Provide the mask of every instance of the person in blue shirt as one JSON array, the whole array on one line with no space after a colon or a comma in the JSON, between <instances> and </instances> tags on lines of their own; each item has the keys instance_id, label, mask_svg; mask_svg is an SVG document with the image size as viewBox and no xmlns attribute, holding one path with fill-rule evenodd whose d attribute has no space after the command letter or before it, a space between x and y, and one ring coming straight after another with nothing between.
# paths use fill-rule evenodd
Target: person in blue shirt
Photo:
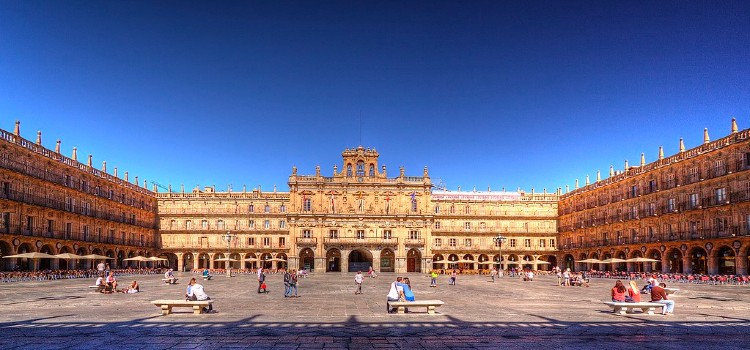
<instances>
[{"instance_id":1,"label":"person in blue shirt","mask_svg":"<svg viewBox=\"0 0 750 350\"><path fill-rule=\"evenodd\" d=\"M407 277L408 278L404 278L404 287L403 285L404 292L404 296L406 301L415 301L415 297L413 291L412 291L409 278Z\"/></svg>"}]
</instances>

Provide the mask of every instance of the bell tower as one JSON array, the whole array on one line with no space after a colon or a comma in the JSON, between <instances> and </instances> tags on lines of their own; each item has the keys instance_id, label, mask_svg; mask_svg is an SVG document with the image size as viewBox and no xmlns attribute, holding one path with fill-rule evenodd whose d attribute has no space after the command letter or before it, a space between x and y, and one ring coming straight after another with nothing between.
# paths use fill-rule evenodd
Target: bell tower
<instances>
[{"instance_id":1,"label":"bell tower","mask_svg":"<svg viewBox=\"0 0 750 350\"><path fill-rule=\"evenodd\" d=\"M378 169L378 161L379 153L373 148L367 148L367 149L360 145L355 149L347 149L342 152L343 162L343 167L341 173L333 175L349 178L377 178L383 176Z\"/></svg>"}]
</instances>

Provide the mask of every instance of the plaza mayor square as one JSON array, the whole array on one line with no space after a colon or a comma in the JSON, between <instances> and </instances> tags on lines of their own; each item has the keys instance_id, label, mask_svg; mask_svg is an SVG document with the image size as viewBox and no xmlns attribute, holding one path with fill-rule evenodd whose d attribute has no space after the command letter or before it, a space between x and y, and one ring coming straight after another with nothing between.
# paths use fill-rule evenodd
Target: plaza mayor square
<instances>
[{"instance_id":1,"label":"plaza mayor square","mask_svg":"<svg viewBox=\"0 0 750 350\"><path fill-rule=\"evenodd\" d=\"M741 1L633 2L469 2L157 1L0 1L0 307L0 346L4 349L528 349L533 348L750 349L750 25L750 3Z\"/></svg>"}]
</instances>

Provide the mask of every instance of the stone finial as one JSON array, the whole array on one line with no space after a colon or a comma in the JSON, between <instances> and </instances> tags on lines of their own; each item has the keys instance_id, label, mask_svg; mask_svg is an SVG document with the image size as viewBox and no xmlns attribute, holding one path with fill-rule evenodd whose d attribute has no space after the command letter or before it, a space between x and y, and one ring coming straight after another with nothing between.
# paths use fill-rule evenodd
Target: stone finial
<instances>
[{"instance_id":1,"label":"stone finial","mask_svg":"<svg viewBox=\"0 0 750 350\"><path fill-rule=\"evenodd\" d=\"M532 187L531 190L531 191L532 196L535 192L534 187Z\"/></svg>"},{"instance_id":2,"label":"stone finial","mask_svg":"<svg viewBox=\"0 0 750 350\"><path fill-rule=\"evenodd\" d=\"M124 179L127 183L129 180L129 172L127 171L125 171L124 175Z\"/></svg>"},{"instance_id":3,"label":"stone finial","mask_svg":"<svg viewBox=\"0 0 750 350\"><path fill-rule=\"evenodd\" d=\"M37 133L36 144L41 146L42 142L42 133L41 131L37 131Z\"/></svg>"},{"instance_id":4,"label":"stone finial","mask_svg":"<svg viewBox=\"0 0 750 350\"><path fill-rule=\"evenodd\" d=\"M732 120L731 133L735 133L738 132L738 128L736 120L736 118L732 118Z\"/></svg>"},{"instance_id":5,"label":"stone finial","mask_svg":"<svg viewBox=\"0 0 750 350\"><path fill-rule=\"evenodd\" d=\"M597 170L597 175L596 180L597 182L601 181L601 174L600 170Z\"/></svg>"},{"instance_id":6,"label":"stone finial","mask_svg":"<svg viewBox=\"0 0 750 350\"><path fill-rule=\"evenodd\" d=\"M589 175L587 174L585 178L585 184L587 187L590 183Z\"/></svg>"},{"instance_id":7,"label":"stone finial","mask_svg":"<svg viewBox=\"0 0 750 350\"><path fill-rule=\"evenodd\" d=\"M73 147L72 158L73 161L77 161L77 148L75 147Z\"/></svg>"},{"instance_id":8,"label":"stone finial","mask_svg":"<svg viewBox=\"0 0 750 350\"><path fill-rule=\"evenodd\" d=\"M297 167L295 166L293 166L292 171L292 175L295 176L297 175Z\"/></svg>"},{"instance_id":9,"label":"stone finial","mask_svg":"<svg viewBox=\"0 0 750 350\"><path fill-rule=\"evenodd\" d=\"M154 183L152 186L152 191L156 193L158 193L158 188L156 184Z\"/></svg>"},{"instance_id":10,"label":"stone finial","mask_svg":"<svg viewBox=\"0 0 750 350\"><path fill-rule=\"evenodd\" d=\"M577 178L575 181L575 189L578 189L579 187L579 181Z\"/></svg>"},{"instance_id":11,"label":"stone finial","mask_svg":"<svg viewBox=\"0 0 750 350\"><path fill-rule=\"evenodd\" d=\"M15 121L14 134L16 136L20 136L20 121L18 120Z\"/></svg>"},{"instance_id":12,"label":"stone finial","mask_svg":"<svg viewBox=\"0 0 750 350\"><path fill-rule=\"evenodd\" d=\"M88 156L88 160L87 165L90 167L92 167L92 156L90 153Z\"/></svg>"},{"instance_id":13,"label":"stone finial","mask_svg":"<svg viewBox=\"0 0 750 350\"><path fill-rule=\"evenodd\" d=\"M316 167L316 176L320 176L321 174L320 166L318 164Z\"/></svg>"},{"instance_id":14,"label":"stone finial","mask_svg":"<svg viewBox=\"0 0 750 350\"><path fill-rule=\"evenodd\" d=\"M243 193L246 193L246 186L247 185L243 184Z\"/></svg>"},{"instance_id":15,"label":"stone finial","mask_svg":"<svg viewBox=\"0 0 750 350\"><path fill-rule=\"evenodd\" d=\"M382 171L382 176L387 177L386 165L382 165L381 167Z\"/></svg>"},{"instance_id":16,"label":"stone finial","mask_svg":"<svg viewBox=\"0 0 750 350\"><path fill-rule=\"evenodd\" d=\"M172 193L172 188L171 184L168 184L168 192L171 193Z\"/></svg>"},{"instance_id":17,"label":"stone finial","mask_svg":"<svg viewBox=\"0 0 750 350\"><path fill-rule=\"evenodd\" d=\"M557 189L557 195L561 195L562 193L562 189L563 188L559 187Z\"/></svg>"},{"instance_id":18,"label":"stone finial","mask_svg":"<svg viewBox=\"0 0 750 350\"><path fill-rule=\"evenodd\" d=\"M627 172L629 168L629 165L628 160L625 160L624 166L624 170Z\"/></svg>"},{"instance_id":19,"label":"stone finial","mask_svg":"<svg viewBox=\"0 0 750 350\"><path fill-rule=\"evenodd\" d=\"M680 138L679 143L679 152L681 153L685 151L685 147L683 138Z\"/></svg>"},{"instance_id":20,"label":"stone finial","mask_svg":"<svg viewBox=\"0 0 750 350\"><path fill-rule=\"evenodd\" d=\"M543 188L543 193L546 194L547 194L547 189L545 188Z\"/></svg>"},{"instance_id":21,"label":"stone finial","mask_svg":"<svg viewBox=\"0 0 750 350\"><path fill-rule=\"evenodd\" d=\"M661 145L659 148L658 159L660 160L664 159L664 153L663 148Z\"/></svg>"},{"instance_id":22,"label":"stone finial","mask_svg":"<svg viewBox=\"0 0 750 350\"><path fill-rule=\"evenodd\" d=\"M614 176L614 172L613 165L611 165L609 171L609 175L610 177Z\"/></svg>"},{"instance_id":23,"label":"stone finial","mask_svg":"<svg viewBox=\"0 0 750 350\"><path fill-rule=\"evenodd\" d=\"M107 171L107 165L106 161L103 161L102 164L102 172L106 173Z\"/></svg>"},{"instance_id":24,"label":"stone finial","mask_svg":"<svg viewBox=\"0 0 750 350\"><path fill-rule=\"evenodd\" d=\"M405 171L403 166L401 166L400 168L399 166L400 175L398 176L403 177L405 176Z\"/></svg>"},{"instance_id":25,"label":"stone finial","mask_svg":"<svg viewBox=\"0 0 750 350\"><path fill-rule=\"evenodd\" d=\"M135 176L135 179L134 184L137 186L139 183L139 177L137 176Z\"/></svg>"},{"instance_id":26,"label":"stone finial","mask_svg":"<svg viewBox=\"0 0 750 350\"><path fill-rule=\"evenodd\" d=\"M181 184L181 193L184 193L185 191L184 184Z\"/></svg>"},{"instance_id":27,"label":"stone finial","mask_svg":"<svg viewBox=\"0 0 750 350\"><path fill-rule=\"evenodd\" d=\"M61 140L58 139L56 142L56 145L55 152L59 154L61 150Z\"/></svg>"},{"instance_id":28,"label":"stone finial","mask_svg":"<svg viewBox=\"0 0 750 350\"><path fill-rule=\"evenodd\" d=\"M144 179L143 182L143 188L147 188L147 180Z\"/></svg>"},{"instance_id":29,"label":"stone finial","mask_svg":"<svg viewBox=\"0 0 750 350\"><path fill-rule=\"evenodd\" d=\"M641 154L640 165L642 167L646 165L645 156L646 155L642 152Z\"/></svg>"},{"instance_id":30,"label":"stone finial","mask_svg":"<svg viewBox=\"0 0 750 350\"><path fill-rule=\"evenodd\" d=\"M118 177L118 169L119 168L115 167L113 172L113 176L116 177Z\"/></svg>"},{"instance_id":31,"label":"stone finial","mask_svg":"<svg viewBox=\"0 0 750 350\"><path fill-rule=\"evenodd\" d=\"M277 186L275 183L273 186L273 192L276 193L277 191Z\"/></svg>"},{"instance_id":32,"label":"stone finial","mask_svg":"<svg viewBox=\"0 0 750 350\"><path fill-rule=\"evenodd\" d=\"M704 128L704 144L709 143L710 141L709 135L708 133L708 129L706 128Z\"/></svg>"},{"instance_id":33,"label":"stone finial","mask_svg":"<svg viewBox=\"0 0 750 350\"><path fill-rule=\"evenodd\" d=\"M569 190L569 185L566 185L565 188L565 193L567 193L571 190Z\"/></svg>"},{"instance_id":34,"label":"stone finial","mask_svg":"<svg viewBox=\"0 0 750 350\"><path fill-rule=\"evenodd\" d=\"M425 166L423 172L423 177L428 178L429 176L428 172L428 168L429 167Z\"/></svg>"}]
</instances>

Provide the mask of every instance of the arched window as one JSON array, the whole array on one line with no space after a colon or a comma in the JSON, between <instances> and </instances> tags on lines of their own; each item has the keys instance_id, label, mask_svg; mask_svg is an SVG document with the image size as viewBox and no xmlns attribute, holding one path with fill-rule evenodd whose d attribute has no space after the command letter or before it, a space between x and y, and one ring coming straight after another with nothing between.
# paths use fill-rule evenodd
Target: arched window
<instances>
[{"instance_id":1,"label":"arched window","mask_svg":"<svg viewBox=\"0 0 750 350\"><path fill-rule=\"evenodd\" d=\"M364 162L362 161L358 161L357 164L356 168L356 172L358 177L364 176Z\"/></svg>"},{"instance_id":2,"label":"arched window","mask_svg":"<svg viewBox=\"0 0 750 350\"><path fill-rule=\"evenodd\" d=\"M346 176L348 177L352 177L352 166L351 164L347 164Z\"/></svg>"},{"instance_id":3,"label":"arched window","mask_svg":"<svg viewBox=\"0 0 750 350\"><path fill-rule=\"evenodd\" d=\"M373 164L370 164L369 171L369 175L370 177L374 177L375 175L375 169Z\"/></svg>"}]
</instances>

